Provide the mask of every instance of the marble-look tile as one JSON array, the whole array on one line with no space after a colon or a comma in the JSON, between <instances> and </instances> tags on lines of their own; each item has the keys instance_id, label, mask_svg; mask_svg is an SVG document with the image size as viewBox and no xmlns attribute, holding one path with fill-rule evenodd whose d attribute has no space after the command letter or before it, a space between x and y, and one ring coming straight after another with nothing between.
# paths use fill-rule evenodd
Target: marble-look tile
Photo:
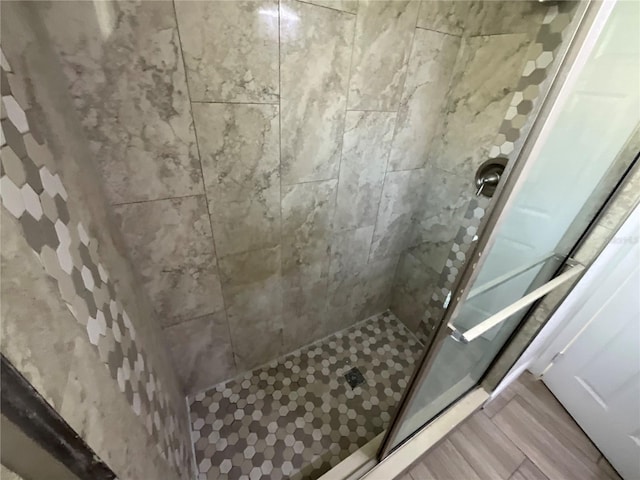
<instances>
[{"instance_id":1,"label":"marble-look tile","mask_svg":"<svg viewBox=\"0 0 640 480\"><path fill-rule=\"evenodd\" d=\"M0 267L2 272L2 282L0 282L0 305L1 323L0 347L3 354L27 379L42 396L55 408L60 408L67 373L74 362L74 340L83 333L60 296L55 282L48 278L37 257L22 235L18 221L11 217L4 208L0 208L1 233Z\"/></svg>"},{"instance_id":2,"label":"marble-look tile","mask_svg":"<svg viewBox=\"0 0 640 480\"><path fill-rule=\"evenodd\" d=\"M415 246L408 251L410 253L428 269L432 271L439 276L443 271L452 246L453 241L447 241L445 242L425 242Z\"/></svg>"},{"instance_id":3,"label":"marble-look tile","mask_svg":"<svg viewBox=\"0 0 640 480\"><path fill-rule=\"evenodd\" d=\"M472 35L491 35L511 33L526 33L531 39L536 34L549 7L541 2L533 0L471 0L469 8L469 12L466 18L465 27L465 33Z\"/></svg>"},{"instance_id":4,"label":"marble-look tile","mask_svg":"<svg viewBox=\"0 0 640 480\"><path fill-rule=\"evenodd\" d=\"M222 258L219 265L231 338L237 368L240 373L270 360L282 354L282 298L281 253L280 247L275 247L232 255Z\"/></svg>"},{"instance_id":5,"label":"marble-look tile","mask_svg":"<svg viewBox=\"0 0 640 480\"><path fill-rule=\"evenodd\" d=\"M133 262L136 266L162 325L167 326L189 319L219 311L223 308L223 303L206 203L204 195L121 205L113 207Z\"/></svg>"},{"instance_id":6,"label":"marble-look tile","mask_svg":"<svg viewBox=\"0 0 640 480\"><path fill-rule=\"evenodd\" d=\"M314 182L283 187L282 206L282 267L285 317L295 321L295 316L325 308L329 261L329 253L332 231L331 222L335 205L336 179L322 182Z\"/></svg>"},{"instance_id":7,"label":"marble-look tile","mask_svg":"<svg viewBox=\"0 0 640 480\"><path fill-rule=\"evenodd\" d=\"M108 198L114 204L202 193L202 181L182 59L172 2L52 2L39 8L54 49L59 55L70 86L70 92L102 177Z\"/></svg>"},{"instance_id":8,"label":"marble-look tile","mask_svg":"<svg viewBox=\"0 0 640 480\"><path fill-rule=\"evenodd\" d=\"M281 1L280 6L281 133L282 184L291 184L336 178L338 173L348 85L349 67L355 22L355 17L350 14L309 4L292 1Z\"/></svg>"},{"instance_id":9,"label":"marble-look tile","mask_svg":"<svg viewBox=\"0 0 640 480\"><path fill-rule=\"evenodd\" d=\"M396 113L349 111L346 116L340 171L334 227L338 229L350 229L374 225L383 184L396 117Z\"/></svg>"},{"instance_id":10,"label":"marble-look tile","mask_svg":"<svg viewBox=\"0 0 640 480\"><path fill-rule=\"evenodd\" d=\"M404 1L396 0L361 0L359 3L349 89L348 109L357 110L372 110L395 111L399 104L419 8L419 1L415 0Z\"/></svg>"},{"instance_id":11,"label":"marble-look tile","mask_svg":"<svg viewBox=\"0 0 640 480\"><path fill-rule=\"evenodd\" d=\"M298 0L302 2L333 9L355 14L358 9L358 0Z\"/></svg>"},{"instance_id":12,"label":"marble-look tile","mask_svg":"<svg viewBox=\"0 0 640 480\"><path fill-rule=\"evenodd\" d=\"M146 429L136 416L107 370L100 362L92 346L82 338L76 338L73 351L75 360L69 369L65 371L67 378L63 385L64 393L59 412L66 422L80 435L102 460L112 467L119 478L162 478L178 480L178 476L166 461L161 460L157 449L149 441ZM131 445L141 446L148 445L145 449L132 448Z\"/></svg>"},{"instance_id":13,"label":"marble-look tile","mask_svg":"<svg viewBox=\"0 0 640 480\"><path fill-rule=\"evenodd\" d=\"M434 167L430 169L423 186L427 194L417 214L414 234L416 242L447 242L453 240L458 233L462 220L468 209L469 202L475 194L475 187L471 179L466 179Z\"/></svg>"},{"instance_id":14,"label":"marble-look tile","mask_svg":"<svg viewBox=\"0 0 640 480\"><path fill-rule=\"evenodd\" d=\"M460 43L460 38L427 30L416 29L416 32L399 110L393 145L389 161L389 170L406 170L425 166L433 141L433 137L443 119L443 110L446 103L447 94ZM440 4L444 2L432 2Z\"/></svg>"},{"instance_id":15,"label":"marble-look tile","mask_svg":"<svg viewBox=\"0 0 640 480\"><path fill-rule=\"evenodd\" d=\"M359 313L355 316L364 319L390 308L392 288L399 260L399 256L390 256L392 257L376 260L370 260L360 276L360 281L357 288L355 310Z\"/></svg>"},{"instance_id":16,"label":"marble-look tile","mask_svg":"<svg viewBox=\"0 0 640 480\"><path fill-rule=\"evenodd\" d=\"M503 120L518 81L522 73L530 38L523 34L509 34L492 36L474 37L463 40L460 53L455 69L446 115L440 129L440 140L432 151L429 160L432 165L471 181L474 177L477 167L486 160L498 130Z\"/></svg>"},{"instance_id":17,"label":"marble-look tile","mask_svg":"<svg viewBox=\"0 0 640 480\"><path fill-rule=\"evenodd\" d=\"M258 1L176 1L175 6L192 102L193 101L276 103L278 98L278 2L274 0Z\"/></svg>"},{"instance_id":18,"label":"marble-look tile","mask_svg":"<svg viewBox=\"0 0 640 480\"><path fill-rule=\"evenodd\" d=\"M393 286L391 305L391 309L406 326L413 332L418 332L421 323L430 301L433 289L437 288L439 276L432 270L428 268L408 251L401 258Z\"/></svg>"},{"instance_id":19,"label":"marble-look tile","mask_svg":"<svg viewBox=\"0 0 640 480\"><path fill-rule=\"evenodd\" d=\"M421 28L432 30L453 35L462 35L464 29L465 21L469 11L471 1L461 0L422 0L418 18L417 26Z\"/></svg>"},{"instance_id":20,"label":"marble-look tile","mask_svg":"<svg viewBox=\"0 0 640 480\"><path fill-rule=\"evenodd\" d=\"M327 304L333 307L343 307L347 305L353 305L357 294L356 288L366 266L374 227L370 226L356 229L343 231L334 233L331 244L331 257L329 269L329 282Z\"/></svg>"},{"instance_id":21,"label":"marble-look tile","mask_svg":"<svg viewBox=\"0 0 640 480\"><path fill-rule=\"evenodd\" d=\"M278 245L280 238L280 199L278 106L270 105L193 104L193 111L199 142L205 186L218 257Z\"/></svg>"},{"instance_id":22,"label":"marble-look tile","mask_svg":"<svg viewBox=\"0 0 640 480\"><path fill-rule=\"evenodd\" d=\"M220 382L236 375L236 371L226 314L222 311L184 322L164 329L165 336L173 360L173 364L181 381L186 395L194 394Z\"/></svg>"},{"instance_id":23,"label":"marble-look tile","mask_svg":"<svg viewBox=\"0 0 640 480\"><path fill-rule=\"evenodd\" d=\"M423 202L426 194L425 184L427 176L424 169L387 172L378 214L370 255L370 259L378 259L399 254L413 243L413 227L418 210Z\"/></svg>"}]
</instances>

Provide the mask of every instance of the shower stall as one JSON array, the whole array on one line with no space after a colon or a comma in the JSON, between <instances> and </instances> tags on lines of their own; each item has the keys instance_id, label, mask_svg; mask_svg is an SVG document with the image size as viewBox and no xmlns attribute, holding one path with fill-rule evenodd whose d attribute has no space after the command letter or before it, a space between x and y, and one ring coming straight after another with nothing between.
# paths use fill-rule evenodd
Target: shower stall
<instances>
[{"instance_id":1,"label":"shower stall","mask_svg":"<svg viewBox=\"0 0 640 480\"><path fill-rule=\"evenodd\" d=\"M640 3L627 1L581 2L404 0L96 1L4 2L1 7L2 99L2 333L1 356L34 391L34 397L79 438L88 457L99 460L105 478L164 479L393 478L411 445L428 445L439 420L462 417L486 401L549 316L596 255L598 246L640 199L640 24ZM57 458L79 478L88 478L84 463Z\"/></svg>"}]
</instances>

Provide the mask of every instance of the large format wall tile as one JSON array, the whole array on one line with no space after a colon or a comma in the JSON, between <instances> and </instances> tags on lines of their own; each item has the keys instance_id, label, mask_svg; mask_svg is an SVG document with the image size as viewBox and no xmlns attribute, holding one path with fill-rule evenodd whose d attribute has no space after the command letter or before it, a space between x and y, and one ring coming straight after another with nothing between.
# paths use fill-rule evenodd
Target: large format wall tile
<instances>
[{"instance_id":1,"label":"large format wall tile","mask_svg":"<svg viewBox=\"0 0 640 480\"><path fill-rule=\"evenodd\" d=\"M176 1L175 6L192 101L241 102L274 103L278 101L278 2L274 0L264 1Z\"/></svg>"},{"instance_id":2,"label":"large format wall tile","mask_svg":"<svg viewBox=\"0 0 640 480\"><path fill-rule=\"evenodd\" d=\"M529 40L525 34L509 34L492 36L473 37L463 41L462 50L456 65L446 116L441 129L442 133L441 142L432 152L429 162L443 170L459 175L466 179L473 179L477 167L488 158L488 154L509 105L511 97L520 78L526 57Z\"/></svg>"},{"instance_id":3,"label":"large format wall tile","mask_svg":"<svg viewBox=\"0 0 640 480\"><path fill-rule=\"evenodd\" d=\"M413 243L413 226L417 210L422 203L426 192L424 188L426 173L424 169L387 172L374 234L370 255L370 259L377 259L399 254Z\"/></svg>"},{"instance_id":4,"label":"large format wall tile","mask_svg":"<svg viewBox=\"0 0 640 480\"><path fill-rule=\"evenodd\" d=\"M281 118L282 178L283 184L289 184L337 178L343 131L352 43L355 20L354 15L309 4L283 0L280 5L280 28Z\"/></svg>"},{"instance_id":5,"label":"large format wall tile","mask_svg":"<svg viewBox=\"0 0 640 480\"><path fill-rule=\"evenodd\" d=\"M374 225L377 213L396 117L396 113L347 111L343 143L334 227L338 229L348 229Z\"/></svg>"},{"instance_id":6,"label":"large format wall tile","mask_svg":"<svg viewBox=\"0 0 640 480\"><path fill-rule=\"evenodd\" d=\"M165 326L221 310L223 305L205 197L195 196L122 205L114 207L127 245L154 305L161 322Z\"/></svg>"},{"instance_id":7,"label":"large format wall tile","mask_svg":"<svg viewBox=\"0 0 640 480\"><path fill-rule=\"evenodd\" d=\"M312 4L346 12L355 14L358 9L358 0L298 0L307 3Z\"/></svg>"},{"instance_id":8,"label":"large format wall tile","mask_svg":"<svg viewBox=\"0 0 640 480\"><path fill-rule=\"evenodd\" d=\"M468 14L471 2L466 0L422 0L419 13L417 25L418 27L444 33L461 36L463 32L466 18Z\"/></svg>"},{"instance_id":9,"label":"large format wall tile","mask_svg":"<svg viewBox=\"0 0 640 480\"><path fill-rule=\"evenodd\" d=\"M331 238L331 222L335 206L336 180L307 183L283 187L282 210L283 231L282 242L283 307L285 330L306 331L309 336L317 336L321 334L327 292L329 261L329 253ZM300 345L309 342L303 340Z\"/></svg>"},{"instance_id":10,"label":"large format wall tile","mask_svg":"<svg viewBox=\"0 0 640 480\"><path fill-rule=\"evenodd\" d=\"M492 35L510 33L525 33L531 39L539 29L548 7L541 2L532 0L522 0L518 1L508 0L471 0L469 7L469 12L465 24L465 31L470 35Z\"/></svg>"},{"instance_id":11,"label":"large format wall tile","mask_svg":"<svg viewBox=\"0 0 640 480\"><path fill-rule=\"evenodd\" d=\"M59 54L70 85L70 91L91 146L110 201L114 204L203 193L202 183L183 64L172 4L168 2L55 2L40 10L53 42L53 47Z\"/></svg>"},{"instance_id":12,"label":"large format wall tile","mask_svg":"<svg viewBox=\"0 0 640 480\"><path fill-rule=\"evenodd\" d=\"M194 319L169 327L164 330L169 348L179 377L181 379L185 394L196 393L219 382L235 376L236 371L226 314L222 311Z\"/></svg>"},{"instance_id":13,"label":"large format wall tile","mask_svg":"<svg viewBox=\"0 0 640 480\"><path fill-rule=\"evenodd\" d=\"M419 8L419 1L415 0L406 1L390 0L361 0L359 3L349 90L348 108L355 110L372 110L395 111L399 104Z\"/></svg>"},{"instance_id":14,"label":"large format wall tile","mask_svg":"<svg viewBox=\"0 0 640 480\"><path fill-rule=\"evenodd\" d=\"M402 96L389 164L389 170L401 170L425 167L433 138L443 117L443 108L446 102L447 94L461 39L453 36L420 29L416 29L415 37Z\"/></svg>"},{"instance_id":15,"label":"large format wall tile","mask_svg":"<svg viewBox=\"0 0 640 480\"><path fill-rule=\"evenodd\" d=\"M228 256L220 260L220 269L230 332L238 371L242 372L275 358L282 353L282 300L281 259L280 246L268 249L258 250Z\"/></svg>"},{"instance_id":16,"label":"large format wall tile","mask_svg":"<svg viewBox=\"0 0 640 480\"><path fill-rule=\"evenodd\" d=\"M193 111L199 142L205 186L218 257L276 245L280 242L280 200L278 106L270 105L194 104Z\"/></svg>"}]
</instances>

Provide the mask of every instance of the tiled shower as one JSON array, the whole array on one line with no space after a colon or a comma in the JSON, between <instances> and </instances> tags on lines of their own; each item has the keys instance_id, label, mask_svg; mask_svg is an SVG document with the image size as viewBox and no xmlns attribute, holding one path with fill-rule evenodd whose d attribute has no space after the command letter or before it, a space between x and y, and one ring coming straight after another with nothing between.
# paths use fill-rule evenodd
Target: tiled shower
<instances>
[{"instance_id":1,"label":"tiled shower","mask_svg":"<svg viewBox=\"0 0 640 480\"><path fill-rule=\"evenodd\" d=\"M533 102L540 94L575 3L550 6L533 1L324 0L292 1L121 1L107 2L16 2L3 8L3 143L3 188L3 242L16 250L3 250L3 268L16 272L15 289L29 271L15 259L30 247L58 287L40 294L61 300L75 320L57 331L79 327L93 348L73 355L107 365L109 378L141 421L138 436L147 436L170 467L162 473L150 473L155 466L137 466L145 478L316 478L384 430L438 318L438 313L474 239L489 201L476 196L472 178L478 165L489 157L516 155L521 132L531 125ZM89 373L42 387L62 411L84 396ZM12 346L3 344L3 352L16 363L43 362ZM104 437L91 446L117 466L121 460ZM54 350L83 350L80 340L62 334ZM67 420L85 435L100 423L92 417ZM38 331L46 327L5 324L2 332ZM35 307L26 301L12 310L32 317ZM348 373L358 380L352 387L344 376ZM31 183L32 176L54 180Z\"/></svg>"}]
</instances>

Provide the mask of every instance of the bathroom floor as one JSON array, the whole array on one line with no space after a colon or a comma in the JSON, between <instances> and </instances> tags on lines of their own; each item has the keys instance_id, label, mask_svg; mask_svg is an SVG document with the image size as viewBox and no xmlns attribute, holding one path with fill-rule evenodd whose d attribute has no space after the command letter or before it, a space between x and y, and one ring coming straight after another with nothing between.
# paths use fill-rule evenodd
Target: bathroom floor
<instances>
[{"instance_id":1,"label":"bathroom floor","mask_svg":"<svg viewBox=\"0 0 640 480\"><path fill-rule=\"evenodd\" d=\"M372 439L386 428L394 408L399 400L422 350L422 346L413 334L390 312L385 312L278 359L237 378L218 385L189 399L192 432L199 479L315 479Z\"/></svg>"}]
</instances>

